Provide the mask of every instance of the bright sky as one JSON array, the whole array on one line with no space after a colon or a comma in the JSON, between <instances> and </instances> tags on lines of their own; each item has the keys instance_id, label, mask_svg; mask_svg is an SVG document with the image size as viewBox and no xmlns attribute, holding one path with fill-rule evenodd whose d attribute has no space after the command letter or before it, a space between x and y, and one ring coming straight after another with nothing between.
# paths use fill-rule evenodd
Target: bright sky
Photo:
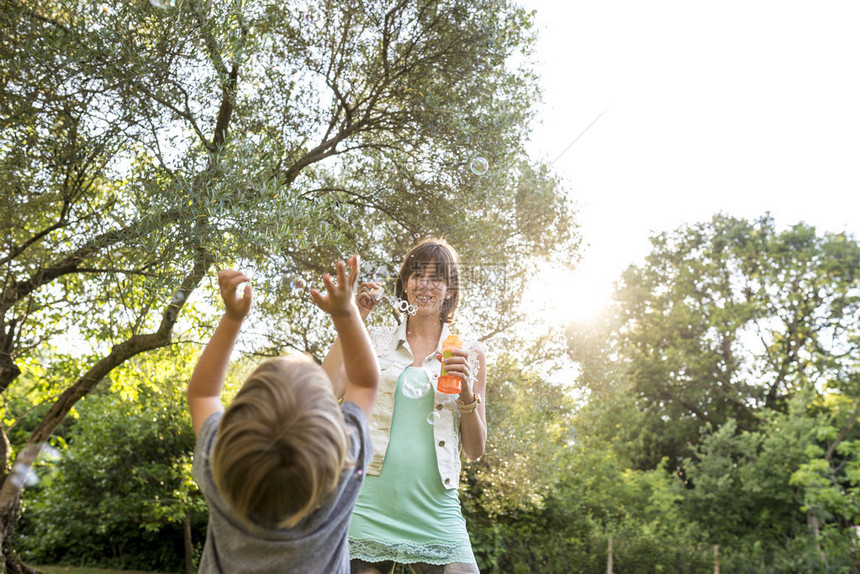
<instances>
[{"instance_id":1,"label":"bright sky","mask_svg":"<svg viewBox=\"0 0 860 574\"><path fill-rule=\"evenodd\" d=\"M621 270L648 254L650 234L709 219L716 211L751 219L770 211L780 227L804 221L823 231L847 231L860 237L860 3L854 1L702 1L568 0L521 0L525 8L537 10L538 53L545 102L534 130L532 153L551 162L600 115L605 112L554 165L580 209L579 220L586 247L580 270L569 280L575 296L556 301L553 316L583 316L599 308Z\"/></svg>"}]
</instances>

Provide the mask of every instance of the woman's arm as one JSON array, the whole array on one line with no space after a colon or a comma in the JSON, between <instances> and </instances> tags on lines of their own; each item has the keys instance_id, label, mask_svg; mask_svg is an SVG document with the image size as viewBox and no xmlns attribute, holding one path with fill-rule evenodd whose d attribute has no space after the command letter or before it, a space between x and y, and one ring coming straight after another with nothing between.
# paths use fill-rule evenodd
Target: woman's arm
<instances>
[{"instance_id":1,"label":"woman's arm","mask_svg":"<svg viewBox=\"0 0 860 574\"><path fill-rule=\"evenodd\" d=\"M476 342L477 362L477 371L474 378L474 386L470 393L467 383L463 385L464 389L460 394L458 406L461 410L461 419L460 426L461 440L465 454L469 460L475 460L482 456L485 450L487 433L486 414L485 406L486 400L486 363L484 349ZM481 401L472 409L478 395Z\"/></svg>"}]
</instances>

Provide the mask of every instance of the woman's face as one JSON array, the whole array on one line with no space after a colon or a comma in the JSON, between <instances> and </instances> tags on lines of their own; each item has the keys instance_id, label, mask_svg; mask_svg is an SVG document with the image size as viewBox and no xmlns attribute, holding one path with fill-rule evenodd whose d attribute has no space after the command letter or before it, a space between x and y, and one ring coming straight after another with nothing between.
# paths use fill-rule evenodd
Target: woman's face
<instances>
[{"instance_id":1,"label":"woman's face","mask_svg":"<svg viewBox=\"0 0 860 574\"><path fill-rule=\"evenodd\" d=\"M448 291L444 276L437 272L436 262L432 262L422 270L416 270L409 277L403 290L409 302L417 307L416 315L430 315L439 316Z\"/></svg>"}]
</instances>

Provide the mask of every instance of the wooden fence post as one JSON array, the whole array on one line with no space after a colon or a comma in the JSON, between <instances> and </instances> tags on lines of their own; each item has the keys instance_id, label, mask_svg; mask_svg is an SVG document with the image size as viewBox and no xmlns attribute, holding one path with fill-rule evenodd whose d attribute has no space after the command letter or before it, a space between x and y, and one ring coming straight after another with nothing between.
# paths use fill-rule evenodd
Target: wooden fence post
<instances>
[{"instance_id":1,"label":"wooden fence post","mask_svg":"<svg viewBox=\"0 0 860 574\"><path fill-rule=\"evenodd\" d=\"M607 574L612 574L613 570L613 540L611 535L608 540L608 549L607 570Z\"/></svg>"}]
</instances>

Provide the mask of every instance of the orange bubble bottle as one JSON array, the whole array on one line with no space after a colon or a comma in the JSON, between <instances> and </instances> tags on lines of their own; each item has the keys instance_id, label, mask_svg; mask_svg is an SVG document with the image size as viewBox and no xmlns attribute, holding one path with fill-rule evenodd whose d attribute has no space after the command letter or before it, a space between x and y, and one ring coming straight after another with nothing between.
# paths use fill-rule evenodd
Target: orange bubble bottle
<instances>
[{"instance_id":1,"label":"orange bubble bottle","mask_svg":"<svg viewBox=\"0 0 860 574\"><path fill-rule=\"evenodd\" d=\"M443 341L442 348L442 363L441 372L437 382L437 390L442 393L449 394L460 394L462 381L458 378L447 373L444 367L444 360L452 356L451 349L461 349L463 345L462 340L456 335L451 334Z\"/></svg>"}]
</instances>

